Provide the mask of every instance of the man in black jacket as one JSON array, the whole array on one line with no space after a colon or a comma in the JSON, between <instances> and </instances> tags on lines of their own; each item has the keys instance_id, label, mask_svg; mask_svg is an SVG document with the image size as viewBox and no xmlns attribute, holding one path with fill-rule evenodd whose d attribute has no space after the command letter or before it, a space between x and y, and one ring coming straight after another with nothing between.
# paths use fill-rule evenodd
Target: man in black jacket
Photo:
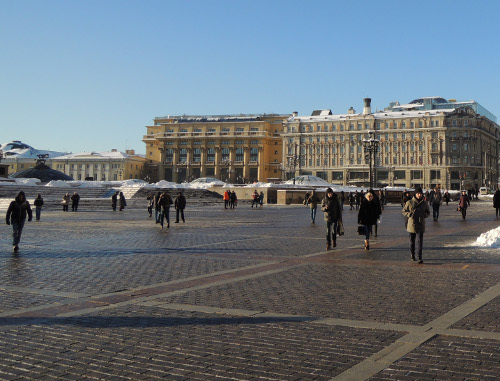
<instances>
[{"instance_id":1,"label":"man in black jacket","mask_svg":"<svg viewBox=\"0 0 500 381\"><path fill-rule=\"evenodd\" d=\"M180 213L183 222L185 222L184 213L184 209L186 205L186 200L185 196L183 196L182 192L178 192L178 194L176 198L175 199L175 206L174 204L176 211L176 219L175 223L179 223L179 215Z\"/></svg>"},{"instance_id":2,"label":"man in black jacket","mask_svg":"<svg viewBox=\"0 0 500 381\"><path fill-rule=\"evenodd\" d=\"M321 205L321 209L324 213L324 217L326 224L327 228L326 235L326 250L330 250L331 246L336 247L336 243L337 225L342 219L342 213L338 197L331 188L328 188L325 196L323 200Z\"/></svg>"},{"instance_id":3,"label":"man in black jacket","mask_svg":"<svg viewBox=\"0 0 500 381\"><path fill-rule=\"evenodd\" d=\"M11 202L7 211L6 218L6 225L12 225L13 231L13 248L14 252L19 252L19 244L26 217L28 214L28 221L32 221L32 211L28 201L26 200L25 193L21 191L15 199L15 200Z\"/></svg>"}]
</instances>

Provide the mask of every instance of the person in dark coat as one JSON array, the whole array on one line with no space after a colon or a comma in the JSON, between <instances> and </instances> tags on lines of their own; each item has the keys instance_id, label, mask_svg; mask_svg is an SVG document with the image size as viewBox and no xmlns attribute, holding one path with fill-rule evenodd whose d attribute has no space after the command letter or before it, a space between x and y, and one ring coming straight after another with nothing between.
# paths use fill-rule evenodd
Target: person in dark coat
<instances>
[{"instance_id":1,"label":"person in dark coat","mask_svg":"<svg viewBox=\"0 0 500 381\"><path fill-rule=\"evenodd\" d=\"M79 194L77 192L73 192L75 193L71 196L72 204L72 210L73 212L77 212L78 207L80 198Z\"/></svg>"},{"instance_id":2,"label":"person in dark coat","mask_svg":"<svg viewBox=\"0 0 500 381\"><path fill-rule=\"evenodd\" d=\"M467 194L466 190L463 190L459 200L459 210L461 211L462 217L465 221L466 216L466 212L469 205L470 207L470 200Z\"/></svg>"},{"instance_id":3,"label":"person in dark coat","mask_svg":"<svg viewBox=\"0 0 500 381\"><path fill-rule=\"evenodd\" d=\"M448 191L449 190L446 190L443 197L444 201L445 201L447 206L448 206L449 201L451 200L451 197Z\"/></svg>"},{"instance_id":4,"label":"person in dark coat","mask_svg":"<svg viewBox=\"0 0 500 381\"><path fill-rule=\"evenodd\" d=\"M422 257L423 237L425 230L425 218L430 217L430 211L428 203L424 199L422 188L420 187L415 190L415 196L405 203L402 213L407 219L407 230L409 234L410 241L409 245L412 261L416 261L416 255L418 256L419 264L423 263Z\"/></svg>"},{"instance_id":5,"label":"person in dark coat","mask_svg":"<svg viewBox=\"0 0 500 381\"><path fill-rule=\"evenodd\" d=\"M118 191L114 193L111 198L112 202L112 210L115 211L116 211L116 210L118 199L119 192Z\"/></svg>"},{"instance_id":6,"label":"person in dark coat","mask_svg":"<svg viewBox=\"0 0 500 381\"><path fill-rule=\"evenodd\" d=\"M500 213L500 190L498 187L494 194L493 199L493 206L496 210L496 218L498 218Z\"/></svg>"},{"instance_id":7,"label":"person in dark coat","mask_svg":"<svg viewBox=\"0 0 500 381\"><path fill-rule=\"evenodd\" d=\"M230 199L230 209L234 209L237 205L237 196L234 190L230 193L229 197Z\"/></svg>"},{"instance_id":8,"label":"person in dark coat","mask_svg":"<svg viewBox=\"0 0 500 381\"><path fill-rule=\"evenodd\" d=\"M359 210L358 215L358 224L363 225L364 229L365 240L364 242L365 246L365 250L369 250L369 241L371 229L372 225L377 225L377 220L380 215L379 211L380 207L378 199L376 201L374 194L371 192L369 190L361 201Z\"/></svg>"},{"instance_id":9,"label":"person in dark coat","mask_svg":"<svg viewBox=\"0 0 500 381\"><path fill-rule=\"evenodd\" d=\"M167 221L167 228L169 228L170 224L170 220L169 215L170 207L173 203L172 199L168 193L164 192L164 193L160 195L160 197L158 201L158 204L161 210L160 217L160 221L161 227L163 230L164 222L165 217Z\"/></svg>"},{"instance_id":10,"label":"person in dark coat","mask_svg":"<svg viewBox=\"0 0 500 381\"><path fill-rule=\"evenodd\" d=\"M160 199L161 195L161 192L158 191L156 195L154 197L155 216L155 221L156 223L160 223L161 207L159 204Z\"/></svg>"},{"instance_id":11,"label":"person in dark coat","mask_svg":"<svg viewBox=\"0 0 500 381\"><path fill-rule=\"evenodd\" d=\"M181 217L184 224L185 222L184 211L186 204L186 199L182 192L178 192L178 194L176 198L175 199L174 205L176 210L176 219L175 223L179 223L179 213Z\"/></svg>"},{"instance_id":12,"label":"person in dark coat","mask_svg":"<svg viewBox=\"0 0 500 381\"><path fill-rule=\"evenodd\" d=\"M29 202L26 200L25 193L21 191L16 197L14 201L11 202L8 208L6 215L6 225L12 225L13 231L13 248L14 252L19 252L19 244L21 237L26 218L28 215L28 221L32 221L32 211Z\"/></svg>"},{"instance_id":13,"label":"person in dark coat","mask_svg":"<svg viewBox=\"0 0 500 381\"><path fill-rule=\"evenodd\" d=\"M118 210L122 211L127 205L125 197L123 194L123 192L119 192L119 197L120 209Z\"/></svg>"},{"instance_id":14,"label":"person in dark coat","mask_svg":"<svg viewBox=\"0 0 500 381\"><path fill-rule=\"evenodd\" d=\"M36 217L36 221L38 221L40 220L42 207L44 203L43 199L39 193L34 201Z\"/></svg>"},{"instance_id":15,"label":"person in dark coat","mask_svg":"<svg viewBox=\"0 0 500 381\"><path fill-rule=\"evenodd\" d=\"M309 205L311 214L311 218L313 225L315 222L317 207L318 203L321 201L317 195L316 191L314 190L313 189L306 201L306 205Z\"/></svg>"},{"instance_id":16,"label":"person in dark coat","mask_svg":"<svg viewBox=\"0 0 500 381\"><path fill-rule=\"evenodd\" d=\"M321 209L324 213L324 217L326 224L327 229L326 234L326 250L329 250L332 246L336 248L336 242L337 226L339 221L342 221L342 212L338 198L338 196L333 192L332 188L328 188L325 196L323 200L322 199Z\"/></svg>"},{"instance_id":17,"label":"person in dark coat","mask_svg":"<svg viewBox=\"0 0 500 381\"><path fill-rule=\"evenodd\" d=\"M379 220L382 213L383 208L382 203L379 197L374 190L370 188L369 192L372 193L373 197L373 201L375 202L377 212L377 222L379 222L378 220ZM377 237L378 233L378 223L375 223L374 226L374 236ZM371 230L370 233L372 232Z\"/></svg>"}]
</instances>

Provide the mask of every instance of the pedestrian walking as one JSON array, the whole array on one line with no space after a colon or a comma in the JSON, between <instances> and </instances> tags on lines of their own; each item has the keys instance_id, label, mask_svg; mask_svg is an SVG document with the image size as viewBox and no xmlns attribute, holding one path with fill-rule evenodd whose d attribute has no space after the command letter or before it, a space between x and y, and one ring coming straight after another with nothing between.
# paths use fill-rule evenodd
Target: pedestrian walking
<instances>
[{"instance_id":1,"label":"pedestrian walking","mask_svg":"<svg viewBox=\"0 0 500 381\"><path fill-rule=\"evenodd\" d=\"M119 211L125 210L124 209L127 205L125 197L123 193L124 192L119 192L119 202L120 206Z\"/></svg>"},{"instance_id":2,"label":"pedestrian walking","mask_svg":"<svg viewBox=\"0 0 500 381\"><path fill-rule=\"evenodd\" d=\"M348 200L350 208L350 210L353 210L354 205L355 201L355 196L351 193L353 192L349 192L348 196Z\"/></svg>"},{"instance_id":3,"label":"pedestrian walking","mask_svg":"<svg viewBox=\"0 0 500 381\"><path fill-rule=\"evenodd\" d=\"M39 193L34 201L35 209L36 221L40 221L42 207L44 203L43 199Z\"/></svg>"},{"instance_id":4,"label":"pedestrian walking","mask_svg":"<svg viewBox=\"0 0 500 381\"><path fill-rule=\"evenodd\" d=\"M164 222L165 217L167 221L167 228L171 227L170 226L170 220L169 215L170 207L173 203L172 199L168 193L164 192L165 193L161 194L159 199L158 204L160 207L161 212L160 213L160 225L163 230Z\"/></svg>"},{"instance_id":5,"label":"pedestrian walking","mask_svg":"<svg viewBox=\"0 0 500 381\"><path fill-rule=\"evenodd\" d=\"M147 197L147 210L150 218L151 216L152 218L152 212L154 205L154 195L150 194Z\"/></svg>"},{"instance_id":6,"label":"pedestrian walking","mask_svg":"<svg viewBox=\"0 0 500 381\"><path fill-rule=\"evenodd\" d=\"M111 198L112 202L112 210L115 211L116 211L118 200L119 193L117 190L112 196Z\"/></svg>"},{"instance_id":7,"label":"pedestrian walking","mask_svg":"<svg viewBox=\"0 0 500 381\"><path fill-rule=\"evenodd\" d=\"M344 191L341 191L340 194L340 198L339 202L340 200L341 209L343 212L343 209L345 201L345 195Z\"/></svg>"},{"instance_id":8,"label":"pedestrian walking","mask_svg":"<svg viewBox=\"0 0 500 381\"><path fill-rule=\"evenodd\" d=\"M442 205L443 198L440 189L436 186L433 191L431 191L430 195L430 199L432 207L433 213L433 221L438 221L439 215L439 210L441 203Z\"/></svg>"},{"instance_id":9,"label":"pedestrian walking","mask_svg":"<svg viewBox=\"0 0 500 381\"><path fill-rule=\"evenodd\" d=\"M70 197L69 193L66 193L63 197L61 203L61 204L63 207L63 212L68 212L69 208Z\"/></svg>"},{"instance_id":10,"label":"pedestrian walking","mask_svg":"<svg viewBox=\"0 0 500 381\"><path fill-rule=\"evenodd\" d=\"M155 218L155 223L160 223L161 207L159 204L161 193L159 190L156 195L154 197Z\"/></svg>"},{"instance_id":11,"label":"pedestrian walking","mask_svg":"<svg viewBox=\"0 0 500 381\"><path fill-rule=\"evenodd\" d=\"M260 197L258 192L256 191L258 190L254 190L253 194L252 195L252 203L251 205L252 209L255 203L256 208L257 208L259 200Z\"/></svg>"},{"instance_id":12,"label":"pedestrian walking","mask_svg":"<svg viewBox=\"0 0 500 381\"><path fill-rule=\"evenodd\" d=\"M19 249L19 245L22 233L23 228L25 223L26 217L28 217L28 221L32 221L32 211L29 202L26 200L25 193L21 191L16 197L14 201L11 202L8 208L6 215L6 224L12 226L13 232L12 236L13 238L13 251L18 253Z\"/></svg>"},{"instance_id":13,"label":"pedestrian walking","mask_svg":"<svg viewBox=\"0 0 500 381\"><path fill-rule=\"evenodd\" d=\"M230 203L230 193L231 193L229 189L228 189L224 192L223 196L224 204L225 209L227 209Z\"/></svg>"},{"instance_id":14,"label":"pedestrian walking","mask_svg":"<svg viewBox=\"0 0 500 381\"><path fill-rule=\"evenodd\" d=\"M313 225L315 222L317 207L318 203L321 201L318 196L315 190L312 190L307 201L308 206L309 205L311 218Z\"/></svg>"},{"instance_id":15,"label":"pedestrian walking","mask_svg":"<svg viewBox=\"0 0 500 381\"><path fill-rule=\"evenodd\" d=\"M310 192L306 192L304 198L303 204L307 206L308 204L308 200L310 196Z\"/></svg>"},{"instance_id":16,"label":"pedestrian walking","mask_svg":"<svg viewBox=\"0 0 500 381\"><path fill-rule=\"evenodd\" d=\"M377 237L378 235L378 224L380 221L381 216L383 208L380 199L373 189L371 187L369 191L373 196L373 201L375 204L377 215L376 222L377 223L373 224L374 230L374 236ZM369 232L372 233L372 231Z\"/></svg>"},{"instance_id":17,"label":"pedestrian walking","mask_svg":"<svg viewBox=\"0 0 500 381\"><path fill-rule=\"evenodd\" d=\"M72 212L77 212L78 207L80 199L80 197L78 193L76 192L75 191L71 197L72 205Z\"/></svg>"},{"instance_id":18,"label":"pedestrian walking","mask_svg":"<svg viewBox=\"0 0 500 381\"><path fill-rule=\"evenodd\" d=\"M466 216L466 212L469 205L470 207L470 200L467 194L466 190L463 190L459 200L458 209L461 212L462 216L462 217L465 221Z\"/></svg>"},{"instance_id":19,"label":"pedestrian walking","mask_svg":"<svg viewBox=\"0 0 500 381\"><path fill-rule=\"evenodd\" d=\"M263 207L263 203L265 195L263 191L261 191L259 195L259 203L261 209Z\"/></svg>"},{"instance_id":20,"label":"pedestrian walking","mask_svg":"<svg viewBox=\"0 0 500 381\"><path fill-rule=\"evenodd\" d=\"M451 197L448 191L449 190L446 190L443 196L444 201L446 202L446 206L448 206L449 202L451 199Z\"/></svg>"},{"instance_id":21,"label":"pedestrian walking","mask_svg":"<svg viewBox=\"0 0 500 381\"><path fill-rule=\"evenodd\" d=\"M379 189L378 196L380 202L381 210L384 210L384 206L386 202L385 197L385 191L384 193L381 189L380 191Z\"/></svg>"},{"instance_id":22,"label":"pedestrian walking","mask_svg":"<svg viewBox=\"0 0 500 381\"><path fill-rule=\"evenodd\" d=\"M380 216L379 211L380 207L378 198L376 202L374 194L369 190L365 195L360 204L358 215L358 224L363 226L365 240L364 241L364 246L365 250L369 250L369 240L372 228L372 225L376 225L378 217Z\"/></svg>"},{"instance_id":23,"label":"pedestrian walking","mask_svg":"<svg viewBox=\"0 0 500 381\"><path fill-rule=\"evenodd\" d=\"M342 221L342 213L338 198L338 196L333 192L332 188L328 188L325 196L323 200L322 199L321 209L324 213L324 217L326 224L326 250L330 250L331 247L336 247L336 238L338 225L339 221Z\"/></svg>"},{"instance_id":24,"label":"pedestrian walking","mask_svg":"<svg viewBox=\"0 0 500 381\"><path fill-rule=\"evenodd\" d=\"M357 189L355 192L354 199L355 197L355 206L356 210L358 210L360 206L360 203L363 195L361 190L361 193L358 193Z\"/></svg>"},{"instance_id":25,"label":"pedestrian walking","mask_svg":"<svg viewBox=\"0 0 500 381\"><path fill-rule=\"evenodd\" d=\"M493 199L493 206L496 210L496 218L498 218L500 213L500 188L497 188L497 189L494 194Z\"/></svg>"},{"instance_id":26,"label":"pedestrian walking","mask_svg":"<svg viewBox=\"0 0 500 381\"><path fill-rule=\"evenodd\" d=\"M176 219L175 223L179 223L179 213L184 224L185 223L184 210L186 206L186 199L184 195L179 191L176 198L175 199L174 206L176 210Z\"/></svg>"},{"instance_id":27,"label":"pedestrian walking","mask_svg":"<svg viewBox=\"0 0 500 381\"><path fill-rule=\"evenodd\" d=\"M233 209L237 206L237 196L234 190L230 193L230 208Z\"/></svg>"},{"instance_id":28,"label":"pedestrian walking","mask_svg":"<svg viewBox=\"0 0 500 381\"><path fill-rule=\"evenodd\" d=\"M407 232L409 232L409 247L412 261L416 261L416 255L418 258L418 262L419 264L423 263L422 255L423 241L423 237L425 230L425 220L430 214L430 210L428 204L424 199L422 188L418 187L415 191L415 196L405 203L402 213L407 219Z\"/></svg>"}]
</instances>

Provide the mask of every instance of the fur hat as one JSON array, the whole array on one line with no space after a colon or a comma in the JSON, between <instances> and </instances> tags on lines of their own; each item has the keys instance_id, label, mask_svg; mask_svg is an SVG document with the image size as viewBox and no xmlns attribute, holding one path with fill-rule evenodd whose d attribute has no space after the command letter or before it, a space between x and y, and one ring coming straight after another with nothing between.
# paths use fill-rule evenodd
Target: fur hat
<instances>
[{"instance_id":1,"label":"fur hat","mask_svg":"<svg viewBox=\"0 0 500 381\"><path fill-rule=\"evenodd\" d=\"M417 187L415 190L415 194L418 193L424 194L423 193L422 187Z\"/></svg>"}]
</instances>

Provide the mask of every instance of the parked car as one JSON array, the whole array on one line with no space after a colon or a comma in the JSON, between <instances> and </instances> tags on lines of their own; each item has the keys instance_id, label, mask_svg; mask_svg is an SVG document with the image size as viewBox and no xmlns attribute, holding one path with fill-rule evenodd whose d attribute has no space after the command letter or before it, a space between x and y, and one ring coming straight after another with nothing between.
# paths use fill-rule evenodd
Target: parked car
<instances>
[{"instance_id":1,"label":"parked car","mask_svg":"<svg viewBox=\"0 0 500 381\"><path fill-rule=\"evenodd\" d=\"M485 195L489 194L489 191L487 187L480 187L479 192L481 195Z\"/></svg>"}]
</instances>

